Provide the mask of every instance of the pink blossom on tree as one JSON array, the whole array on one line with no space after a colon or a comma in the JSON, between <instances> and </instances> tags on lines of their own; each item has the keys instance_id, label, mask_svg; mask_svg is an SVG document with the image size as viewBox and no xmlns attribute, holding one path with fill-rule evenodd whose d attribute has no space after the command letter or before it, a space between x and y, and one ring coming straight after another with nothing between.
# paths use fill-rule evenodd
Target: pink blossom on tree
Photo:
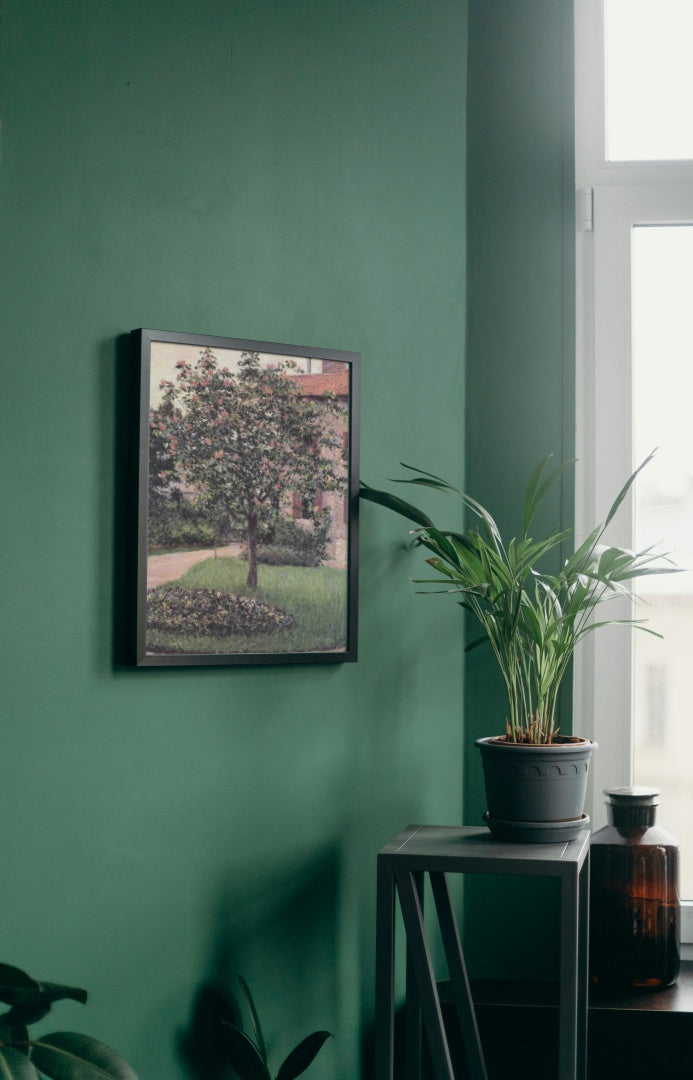
<instances>
[{"instance_id":1,"label":"pink blossom on tree","mask_svg":"<svg viewBox=\"0 0 693 1080\"><path fill-rule=\"evenodd\" d=\"M195 487L213 516L222 512L246 533L248 557L248 587L257 587L257 547L260 528L275 520L283 495L295 492L313 506L319 492L343 490L345 480L342 458L336 452L340 446L331 419L341 408L330 394L315 402L299 393L298 381L288 376L295 367L291 359L263 369L258 353L243 352L236 373L220 367L210 347L203 349L195 365L179 360L176 380L165 384L162 401L151 417L166 444L168 476Z\"/></svg>"}]
</instances>

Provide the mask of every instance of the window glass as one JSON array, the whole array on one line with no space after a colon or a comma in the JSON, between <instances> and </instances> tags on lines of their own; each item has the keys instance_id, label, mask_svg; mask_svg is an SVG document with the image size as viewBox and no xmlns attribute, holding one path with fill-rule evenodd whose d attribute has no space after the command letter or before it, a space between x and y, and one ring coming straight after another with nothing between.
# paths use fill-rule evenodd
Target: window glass
<instances>
[{"instance_id":1,"label":"window glass","mask_svg":"<svg viewBox=\"0 0 693 1080\"><path fill-rule=\"evenodd\" d=\"M605 0L606 157L608 161L693 159L693 65L691 61L691 43L693 39L693 0Z\"/></svg>"},{"instance_id":2,"label":"window glass","mask_svg":"<svg viewBox=\"0 0 693 1080\"><path fill-rule=\"evenodd\" d=\"M640 476L635 489L635 546L640 549L653 544L670 551L677 566L693 568L693 304L693 226L642 226L633 229L632 330L634 457L639 462L656 446L656 456ZM693 725L690 700L691 670L693 663L693 570L643 580L636 591L643 600L634 614L663 636L662 640L642 631L634 633L634 782L662 789L662 814L673 823L682 847L682 896L693 897L693 752Z\"/></svg>"}]
</instances>

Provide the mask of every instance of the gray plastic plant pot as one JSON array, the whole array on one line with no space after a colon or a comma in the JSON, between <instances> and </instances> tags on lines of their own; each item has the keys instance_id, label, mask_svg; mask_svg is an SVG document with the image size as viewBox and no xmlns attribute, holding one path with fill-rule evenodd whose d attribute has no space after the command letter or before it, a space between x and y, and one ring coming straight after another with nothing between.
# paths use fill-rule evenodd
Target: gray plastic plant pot
<instances>
[{"instance_id":1,"label":"gray plastic plant pot","mask_svg":"<svg viewBox=\"0 0 693 1080\"><path fill-rule=\"evenodd\" d=\"M590 760L597 745L593 740L562 736L554 744L534 745L509 743L500 737L487 737L476 740L475 744L481 751L488 812L483 816L493 835L500 839L515 839L521 842L555 842L574 838L587 824L584 808ZM513 822L526 827L513 829Z\"/></svg>"}]
</instances>

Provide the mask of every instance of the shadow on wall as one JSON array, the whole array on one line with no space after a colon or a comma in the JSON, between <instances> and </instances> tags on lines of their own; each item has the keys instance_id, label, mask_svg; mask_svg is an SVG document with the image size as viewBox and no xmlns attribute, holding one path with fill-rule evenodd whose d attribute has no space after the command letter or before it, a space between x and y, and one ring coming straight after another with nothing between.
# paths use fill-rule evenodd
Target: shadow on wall
<instances>
[{"instance_id":1,"label":"shadow on wall","mask_svg":"<svg viewBox=\"0 0 693 1080\"><path fill-rule=\"evenodd\" d=\"M235 1075L229 1068L222 1019L231 1019L250 1035L248 1020L238 1013L242 1001L236 976L241 974L250 988L262 1026L270 1072L273 1077L286 1056L309 1033L323 1028L339 1036L339 909L340 855L338 847L329 847L300 866L284 867L280 872L274 866L243 875L243 881L225 883L220 892L208 970L193 991L190 1017L187 1026L179 1035L176 1049L190 1080L216 1080ZM334 1040L329 1040L319 1056L322 1076L334 1075Z\"/></svg>"}]
</instances>

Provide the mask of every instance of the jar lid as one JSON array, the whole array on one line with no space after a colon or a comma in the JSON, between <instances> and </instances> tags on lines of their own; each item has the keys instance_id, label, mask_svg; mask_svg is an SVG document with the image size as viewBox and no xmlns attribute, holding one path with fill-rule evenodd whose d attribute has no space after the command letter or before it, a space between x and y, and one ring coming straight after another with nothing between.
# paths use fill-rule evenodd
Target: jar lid
<instances>
[{"instance_id":1,"label":"jar lid","mask_svg":"<svg viewBox=\"0 0 693 1080\"><path fill-rule=\"evenodd\" d=\"M608 804L614 805L624 805L655 806L659 804L660 790L652 787L636 786L617 787L603 790Z\"/></svg>"}]
</instances>

